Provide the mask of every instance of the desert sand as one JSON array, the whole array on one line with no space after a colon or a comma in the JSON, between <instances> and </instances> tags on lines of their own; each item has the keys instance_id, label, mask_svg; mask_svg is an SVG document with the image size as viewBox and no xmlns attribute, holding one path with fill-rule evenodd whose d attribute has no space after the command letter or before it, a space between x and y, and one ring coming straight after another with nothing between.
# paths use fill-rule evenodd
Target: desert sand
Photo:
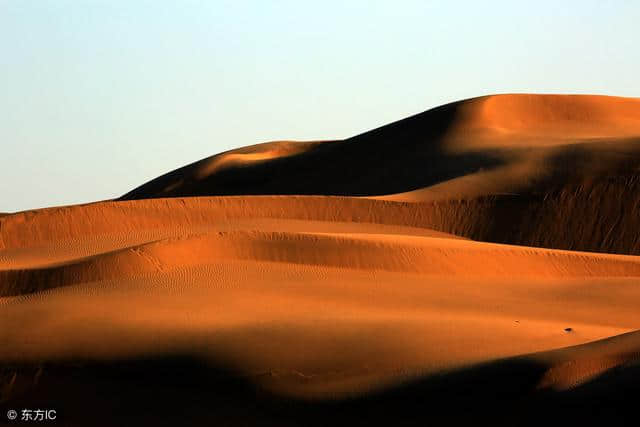
<instances>
[{"instance_id":1,"label":"desert sand","mask_svg":"<svg viewBox=\"0 0 640 427\"><path fill-rule=\"evenodd\" d=\"M578 95L517 95L479 97L443 106L341 141L271 142L222 153L164 174L115 200L0 215L0 408L56 408L59 420L70 425L526 425L555 422L589 425L635 423L634 400L640 395L640 99Z\"/></svg>"}]
</instances>

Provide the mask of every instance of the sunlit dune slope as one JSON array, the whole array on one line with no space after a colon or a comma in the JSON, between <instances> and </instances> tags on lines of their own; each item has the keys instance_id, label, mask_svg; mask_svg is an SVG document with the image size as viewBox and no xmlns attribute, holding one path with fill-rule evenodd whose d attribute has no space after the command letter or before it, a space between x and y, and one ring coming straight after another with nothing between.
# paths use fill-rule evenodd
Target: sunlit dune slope
<instances>
[{"instance_id":1,"label":"sunlit dune slope","mask_svg":"<svg viewBox=\"0 0 640 427\"><path fill-rule=\"evenodd\" d=\"M482 243L439 237L428 237L391 234L239 231L215 231L158 240L45 266L0 270L0 295L17 295L55 287L137 275L152 272L166 272L226 260L262 261L363 270L388 271L482 278L487 277L497 278L506 276L567 278L574 277L640 277L640 261L636 257L526 248Z\"/></svg>"},{"instance_id":2,"label":"sunlit dune slope","mask_svg":"<svg viewBox=\"0 0 640 427\"><path fill-rule=\"evenodd\" d=\"M270 222L271 231L297 224L296 230L304 230L309 221L319 221L324 224L319 230L333 230L324 225L333 223L358 223L369 232L379 226L410 227L410 235L420 229L429 229L478 240L541 247L625 254L640 254L640 235L626 231L639 227L640 192L631 187L619 186L606 180L589 189L584 188L559 193L554 197L537 196L525 197L511 195L491 196L468 200L445 200L414 203L364 198L306 196L286 196L181 198L101 203L24 212L0 219L0 246L14 251L21 247L34 247L53 240L57 246L64 245L67 239L89 236L100 243L100 234L116 232L126 239L141 233L149 236L149 240L164 237L175 232L162 230L178 228L177 234L185 233L184 227L231 227L242 228L244 223L259 220L255 227L260 230L264 221ZM286 219L285 225L279 226L278 221Z\"/></svg>"},{"instance_id":3,"label":"sunlit dune slope","mask_svg":"<svg viewBox=\"0 0 640 427\"><path fill-rule=\"evenodd\" d=\"M0 349L0 360L30 362L42 360L116 360L147 355L188 354L232 369L277 393L301 397L359 394L422 376L498 359L580 344L639 329L640 263L636 257L581 253L497 245L448 238L399 234L229 231L166 239L76 259L51 267L1 271L0 280L6 293L19 296L0 300L1 341L9 344ZM593 377L593 362L565 374L556 370L543 379L547 386L566 387L569 375L577 381ZM600 373L626 362L631 356L621 352L618 358L600 367ZM24 339L23 331L29 330L29 340Z\"/></svg>"},{"instance_id":4,"label":"sunlit dune slope","mask_svg":"<svg viewBox=\"0 0 640 427\"><path fill-rule=\"evenodd\" d=\"M342 197L296 197L272 196L171 199L109 202L25 212L3 218L0 260L0 314L2 347L0 358L12 364L73 360L114 360L174 354L190 355L228 368L280 395L307 397L358 395L422 377L496 360L530 354L535 363L549 367L540 374L540 384L561 389L590 379L634 359L633 351L574 363L577 358L541 359L533 353L586 343L639 329L640 261L634 256L576 252L475 242L429 229L425 224L467 215L424 209L427 205ZM23 340L23 330L29 330L29 340Z\"/></svg>"}]
</instances>

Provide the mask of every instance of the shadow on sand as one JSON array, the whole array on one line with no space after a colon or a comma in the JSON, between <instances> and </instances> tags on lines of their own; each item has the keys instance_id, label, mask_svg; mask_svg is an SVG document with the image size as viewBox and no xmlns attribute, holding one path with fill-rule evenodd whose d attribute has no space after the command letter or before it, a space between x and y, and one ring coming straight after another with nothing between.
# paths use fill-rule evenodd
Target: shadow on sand
<instances>
[{"instance_id":1,"label":"shadow on sand","mask_svg":"<svg viewBox=\"0 0 640 427\"><path fill-rule=\"evenodd\" d=\"M426 377L362 396L343 399L310 401L282 397L269 392L229 370L211 365L190 357L174 356L162 358L127 360L106 363L98 362L48 364L43 367L16 365L5 368L5 380L13 378L11 392L5 384L5 394L0 404L3 416L9 408L52 408L57 410L59 425L118 425L189 426L194 425L307 426L349 425L354 426L389 425L530 425L567 422L571 425L620 425L633 420L634 403L640 395L640 366L628 366L614 369L588 383L568 391L537 390L536 386L547 368L541 364L522 358L511 358L443 374Z\"/></svg>"}]
</instances>

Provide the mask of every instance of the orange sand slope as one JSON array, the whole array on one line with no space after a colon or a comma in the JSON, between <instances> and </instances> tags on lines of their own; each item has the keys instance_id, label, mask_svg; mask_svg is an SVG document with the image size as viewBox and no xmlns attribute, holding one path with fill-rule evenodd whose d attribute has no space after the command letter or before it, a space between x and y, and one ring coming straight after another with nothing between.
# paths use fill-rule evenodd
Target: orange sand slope
<instances>
[{"instance_id":1,"label":"orange sand slope","mask_svg":"<svg viewBox=\"0 0 640 427\"><path fill-rule=\"evenodd\" d=\"M71 425L84 425L95 410L102 414L92 425L116 425L125 417L133 424L170 425L248 424L253 425L418 425L462 423L520 425L544 421L551 411L561 409L571 423L621 422L640 393L637 359L640 354L640 187L640 100L595 96L508 95L478 98L444 106L341 142L269 143L220 154L177 170L133 190L120 200L15 213L0 217L0 405L57 407Z\"/></svg>"}]
</instances>

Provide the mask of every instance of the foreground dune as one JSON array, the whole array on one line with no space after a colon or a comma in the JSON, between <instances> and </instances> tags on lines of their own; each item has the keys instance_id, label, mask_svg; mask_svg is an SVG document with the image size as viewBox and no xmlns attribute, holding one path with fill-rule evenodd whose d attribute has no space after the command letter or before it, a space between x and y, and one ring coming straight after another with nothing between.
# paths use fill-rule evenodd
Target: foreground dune
<instances>
[{"instance_id":1,"label":"foreground dune","mask_svg":"<svg viewBox=\"0 0 640 427\"><path fill-rule=\"evenodd\" d=\"M586 424L627 422L633 415L633 400L639 395L640 307L640 192L640 100L606 97L512 95L472 99L444 106L344 141L268 143L220 154L161 176L117 200L0 215L0 404L3 408L56 407L62 422L78 425L180 425L424 425L437 424L538 425L560 409L553 421Z\"/></svg>"}]
</instances>

